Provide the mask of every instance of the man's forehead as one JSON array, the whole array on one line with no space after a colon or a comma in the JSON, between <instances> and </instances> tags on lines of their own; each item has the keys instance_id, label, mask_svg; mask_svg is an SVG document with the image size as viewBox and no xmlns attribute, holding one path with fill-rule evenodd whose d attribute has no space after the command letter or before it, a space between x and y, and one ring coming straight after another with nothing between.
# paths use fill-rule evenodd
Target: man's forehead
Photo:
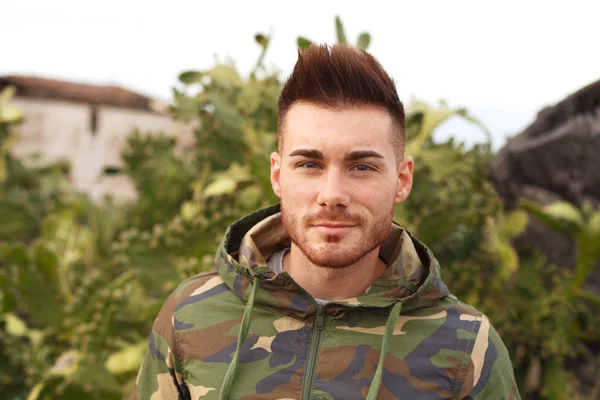
<instances>
[{"instance_id":1,"label":"man's forehead","mask_svg":"<svg viewBox=\"0 0 600 400\"><path fill-rule=\"evenodd\" d=\"M359 132L348 132L337 130L320 130L314 131L303 129L296 127L285 132L284 148L286 154L302 149L313 149L325 153L335 153L341 156L358 151L371 151L380 153L384 153L392 147L391 132L386 131L379 133L369 131Z\"/></svg>"}]
</instances>

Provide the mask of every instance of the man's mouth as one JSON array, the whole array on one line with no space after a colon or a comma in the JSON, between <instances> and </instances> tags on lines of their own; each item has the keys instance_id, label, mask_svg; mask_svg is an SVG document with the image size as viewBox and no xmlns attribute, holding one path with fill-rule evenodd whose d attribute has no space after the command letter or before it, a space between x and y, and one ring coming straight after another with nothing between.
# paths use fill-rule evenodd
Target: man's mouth
<instances>
[{"instance_id":1,"label":"man's mouth","mask_svg":"<svg viewBox=\"0 0 600 400\"><path fill-rule=\"evenodd\" d=\"M319 222L312 224L312 227L318 231L324 234L331 235L338 235L347 233L356 225L354 224L334 222Z\"/></svg>"}]
</instances>

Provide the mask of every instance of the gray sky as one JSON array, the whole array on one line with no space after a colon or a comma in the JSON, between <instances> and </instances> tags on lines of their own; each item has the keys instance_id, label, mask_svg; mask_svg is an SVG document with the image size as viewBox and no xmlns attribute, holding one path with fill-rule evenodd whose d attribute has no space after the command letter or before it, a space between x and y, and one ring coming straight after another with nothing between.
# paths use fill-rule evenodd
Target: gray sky
<instances>
[{"instance_id":1,"label":"gray sky","mask_svg":"<svg viewBox=\"0 0 600 400\"><path fill-rule=\"evenodd\" d=\"M312 1L290 2L261 0L208 2L175 0L161 2L130 0L91 2L60 0L0 0L0 36L2 43L0 74L18 73L102 84L116 84L167 100L180 72L187 69L204 69L213 65L214 55L232 57L243 73L248 73L260 51L253 39L255 32L273 33L267 63L288 74L296 58L295 39L299 34L320 42L335 42L334 17L338 13L344 22L349 39L354 41L360 32L367 31L372 35L370 51L380 60L396 81L401 98L408 103L413 98L432 102L442 98L454 106L464 106L483 121L494 134L494 145L502 145L505 137L516 133L528 125L542 107L553 104L579 88L600 78L600 59L598 27L600 1L446 1ZM442 138L452 134L469 143L482 139L477 131L462 123L451 121L439 132Z\"/></svg>"}]
</instances>

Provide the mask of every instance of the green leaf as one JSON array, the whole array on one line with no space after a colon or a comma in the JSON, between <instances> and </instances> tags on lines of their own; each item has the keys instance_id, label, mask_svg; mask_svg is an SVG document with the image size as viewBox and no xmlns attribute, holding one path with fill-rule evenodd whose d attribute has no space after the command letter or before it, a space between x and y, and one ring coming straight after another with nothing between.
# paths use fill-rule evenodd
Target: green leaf
<instances>
[{"instance_id":1,"label":"green leaf","mask_svg":"<svg viewBox=\"0 0 600 400\"><path fill-rule=\"evenodd\" d=\"M8 175L7 170L6 163L4 159L4 157L0 157L0 183L4 182L6 179ZM2 155L0 152L0 156L2 156Z\"/></svg>"},{"instance_id":2,"label":"green leaf","mask_svg":"<svg viewBox=\"0 0 600 400\"><path fill-rule=\"evenodd\" d=\"M507 215L500 215L496 218L488 217L486 223L486 235L485 248L500 264L497 273L499 279L496 282L501 284L513 275L520 268L520 261L518 253L512 245L512 239L523 231L526 225L527 219L527 214L519 209Z\"/></svg>"},{"instance_id":3,"label":"green leaf","mask_svg":"<svg viewBox=\"0 0 600 400\"><path fill-rule=\"evenodd\" d=\"M576 265L573 278L572 288L576 293L588 279L597 264L600 260L600 249L598 236L588 231L582 231L576 239L577 246Z\"/></svg>"},{"instance_id":4,"label":"green leaf","mask_svg":"<svg viewBox=\"0 0 600 400\"><path fill-rule=\"evenodd\" d=\"M489 131L486 130L481 123L471 116L462 108L449 108L445 101L440 100L437 109L423 102L417 101L412 102L408 120L411 120L412 124L408 129L417 131L411 134L412 138L408 142L406 148L407 154L414 156L420 155L423 151L422 146L432 139L435 129L450 118L455 116L459 116L481 128L488 138L490 137Z\"/></svg>"},{"instance_id":5,"label":"green leaf","mask_svg":"<svg viewBox=\"0 0 600 400\"><path fill-rule=\"evenodd\" d=\"M16 245L14 246L7 246L2 248L5 258L8 262L13 263L17 265L22 268L26 268L29 264L29 258L25 249L23 246Z\"/></svg>"},{"instance_id":6,"label":"green leaf","mask_svg":"<svg viewBox=\"0 0 600 400\"><path fill-rule=\"evenodd\" d=\"M179 75L179 79L182 83L186 84L190 84L199 83L203 77L204 77L205 73L200 71L199 71L192 70L183 72Z\"/></svg>"},{"instance_id":7,"label":"green leaf","mask_svg":"<svg viewBox=\"0 0 600 400\"><path fill-rule=\"evenodd\" d=\"M120 393L121 389L120 385L116 378L108 372L104 366L91 364L86 362L82 362L71 378L71 381L82 387L88 387L97 392Z\"/></svg>"},{"instance_id":8,"label":"green leaf","mask_svg":"<svg viewBox=\"0 0 600 400\"><path fill-rule=\"evenodd\" d=\"M255 209L260 207L259 201L263 198L263 193L259 185L252 185L245 188L239 193L239 197L240 201L244 208L250 210Z\"/></svg>"},{"instance_id":9,"label":"green leaf","mask_svg":"<svg viewBox=\"0 0 600 400\"><path fill-rule=\"evenodd\" d=\"M600 309L600 296L594 293L584 289L580 289L577 293L578 296L593 304L593 305L596 309Z\"/></svg>"},{"instance_id":10,"label":"green leaf","mask_svg":"<svg viewBox=\"0 0 600 400\"><path fill-rule=\"evenodd\" d=\"M105 363L105 367L112 375L121 375L138 370L143 360L145 353L147 350L147 341L143 340L136 344L130 345L121 350L110 355Z\"/></svg>"},{"instance_id":11,"label":"green leaf","mask_svg":"<svg viewBox=\"0 0 600 400\"><path fill-rule=\"evenodd\" d=\"M204 189L203 194L205 198L219 196L233 193L240 183L251 181L253 178L250 172L250 168L248 165L242 166L236 163L232 163L226 171L217 174L213 182L212 182Z\"/></svg>"},{"instance_id":12,"label":"green leaf","mask_svg":"<svg viewBox=\"0 0 600 400\"><path fill-rule=\"evenodd\" d=\"M81 352L74 350L69 350L61 355L55 362L48 372L49 375L58 376L63 376L68 377L74 375L78 369L80 363L83 358L83 354Z\"/></svg>"},{"instance_id":13,"label":"green leaf","mask_svg":"<svg viewBox=\"0 0 600 400\"><path fill-rule=\"evenodd\" d=\"M221 85L230 87L235 86L239 86L243 84L242 78L239 74L236 69L231 66L227 65L217 65L206 73L215 81ZM233 107L235 105L231 104L229 105Z\"/></svg>"},{"instance_id":14,"label":"green leaf","mask_svg":"<svg viewBox=\"0 0 600 400\"><path fill-rule=\"evenodd\" d=\"M0 123L14 124L20 122L23 118L23 113L18 108L13 106L4 105L0 107Z\"/></svg>"},{"instance_id":15,"label":"green leaf","mask_svg":"<svg viewBox=\"0 0 600 400\"><path fill-rule=\"evenodd\" d=\"M37 266L29 265L17 269L17 284L14 290L19 293L19 308L25 309L30 317L34 325L51 326L57 328L63 324L64 316L64 307L58 300L58 294L55 288L48 281Z\"/></svg>"},{"instance_id":16,"label":"green leaf","mask_svg":"<svg viewBox=\"0 0 600 400\"><path fill-rule=\"evenodd\" d=\"M16 300L14 296L10 291L8 278L4 275L0 274L0 315L6 313L12 312L16 307Z\"/></svg>"},{"instance_id":17,"label":"green leaf","mask_svg":"<svg viewBox=\"0 0 600 400\"><path fill-rule=\"evenodd\" d=\"M229 142L242 142L242 137L241 126L242 120L236 109L232 106L230 101L222 93L207 93L206 96L207 102L214 107L213 114L214 119L217 120L220 125L219 131L214 133L218 135L217 139L226 140Z\"/></svg>"},{"instance_id":18,"label":"green leaf","mask_svg":"<svg viewBox=\"0 0 600 400\"><path fill-rule=\"evenodd\" d=\"M445 146L435 146L431 147L428 147L426 151L422 151L418 156L418 161L425 165L430 169L433 179L438 182L446 182L448 178L456 174L458 169L461 164L464 164L464 155L460 152L453 148Z\"/></svg>"},{"instance_id":19,"label":"green leaf","mask_svg":"<svg viewBox=\"0 0 600 400\"><path fill-rule=\"evenodd\" d=\"M224 174L234 179L238 182L248 181L252 179L252 175L251 175L249 170L249 166L247 165L242 166L237 163L233 163Z\"/></svg>"},{"instance_id":20,"label":"green leaf","mask_svg":"<svg viewBox=\"0 0 600 400\"><path fill-rule=\"evenodd\" d=\"M211 183L204 189L203 194L205 198L219 196L233 193L237 186L236 180L230 177L222 176Z\"/></svg>"},{"instance_id":21,"label":"green leaf","mask_svg":"<svg viewBox=\"0 0 600 400\"><path fill-rule=\"evenodd\" d=\"M60 278L58 268L58 261L56 255L41 242L34 247L34 260L35 264L42 275L53 288L58 291L60 290Z\"/></svg>"},{"instance_id":22,"label":"green leaf","mask_svg":"<svg viewBox=\"0 0 600 400\"><path fill-rule=\"evenodd\" d=\"M304 37L301 36L297 38L297 47L301 50L303 50L307 48L313 44L314 43L310 40Z\"/></svg>"},{"instance_id":23,"label":"green leaf","mask_svg":"<svg viewBox=\"0 0 600 400\"><path fill-rule=\"evenodd\" d=\"M175 88L172 89L173 92L174 104L172 111L174 118L183 120L188 121L197 116L202 104L201 100L196 96L192 97L188 96L184 93L179 91Z\"/></svg>"},{"instance_id":24,"label":"green leaf","mask_svg":"<svg viewBox=\"0 0 600 400\"><path fill-rule=\"evenodd\" d=\"M263 34L256 34L255 37L255 41L262 47L260 48L266 49L269 43L269 37Z\"/></svg>"},{"instance_id":25,"label":"green leaf","mask_svg":"<svg viewBox=\"0 0 600 400\"><path fill-rule=\"evenodd\" d=\"M573 235L577 234L578 227L566 220L555 216L547 212L546 209L531 201L526 199L519 200L519 207L527 212L544 224L550 228L555 230Z\"/></svg>"},{"instance_id":26,"label":"green leaf","mask_svg":"<svg viewBox=\"0 0 600 400\"><path fill-rule=\"evenodd\" d=\"M25 322L15 315L10 313L4 315L6 326L6 330L10 335L20 337L26 335L28 330Z\"/></svg>"},{"instance_id":27,"label":"green leaf","mask_svg":"<svg viewBox=\"0 0 600 400\"><path fill-rule=\"evenodd\" d=\"M347 44L347 39L345 34L343 25L339 16L335 16L335 23L336 33L338 44Z\"/></svg>"},{"instance_id":28,"label":"green leaf","mask_svg":"<svg viewBox=\"0 0 600 400\"><path fill-rule=\"evenodd\" d=\"M371 38L370 34L365 32L360 34L357 43L357 47L360 49L367 50L370 44Z\"/></svg>"},{"instance_id":29,"label":"green leaf","mask_svg":"<svg viewBox=\"0 0 600 400\"><path fill-rule=\"evenodd\" d=\"M127 255L130 263L137 274L137 280L150 292L155 292L164 286L168 282L177 281L178 277L176 268L170 255L167 251L160 248L150 250L146 248L127 248ZM94 304L89 304L93 308Z\"/></svg>"},{"instance_id":30,"label":"green leaf","mask_svg":"<svg viewBox=\"0 0 600 400\"><path fill-rule=\"evenodd\" d=\"M584 225L580 211L572 204L568 202L555 202L548 205L543 208L543 209L548 215L557 219L565 221L575 226L580 227Z\"/></svg>"},{"instance_id":31,"label":"green leaf","mask_svg":"<svg viewBox=\"0 0 600 400\"><path fill-rule=\"evenodd\" d=\"M183 220L186 221L192 221L195 216L203 209L200 205L193 201L188 201L186 202L185 202L181 205L180 214Z\"/></svg>"},{"instance_id":32,"label":"green leaf","mask_svg":"<svg viewBox=\"0 0 600 400\"><path fill-rule=\"evenodd\" d=\"M501 233L506 240L511 239L521 234L525 229L527 225L528 220L528 216L524 211L520 210L516 210L505 216L499 228Z\"/></svg>"},{"instance_id":33,"label":"green leaf","mask_svg":"<svg viewBox=\"0 0 600 400\"><path fill-rule=\"evenodd\" d=\"M600 211L598 211L593 213L589 220L588 225L588 231L592 234L597 236L600 242Z\"/></svg>"},{"instance_id":34,"label":"green leaf","mask_svg":"<svg viewBox=\"0 0 600 400\"><path fill-rule=\"evenodd\" d=\"M0 92L0 108L9 100L16 94L16 90L15 86L11 85L6 87Z\"/></svg>"},{"instance_id":35,"label":"green leaf","mask_svg":"<svg viewBox=\"0 0 600 400\"><path fill-rule=\"evenodd\" d=\"M499 272L500 281L504 281L511 277L519 267L519 258L517 253L513 247L507 244L503 243L499 243L496 248L497 253L501 261L501 264Z\"/></svg>"}]
</instances>

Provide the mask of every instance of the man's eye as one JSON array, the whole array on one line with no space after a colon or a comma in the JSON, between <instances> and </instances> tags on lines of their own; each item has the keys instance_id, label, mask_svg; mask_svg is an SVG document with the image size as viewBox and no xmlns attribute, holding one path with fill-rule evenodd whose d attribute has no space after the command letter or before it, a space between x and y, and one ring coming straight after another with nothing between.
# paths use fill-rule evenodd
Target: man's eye
<instances>
[{"instance_id":1,"label":"man's eye","mask_svg":"<svg viewBox=\"0 0 600 400\"><path fill-rule=\"evenodd\" d=\"M310 168L310 169L318 167L319 166L315 163L311 162L308 162L301 164L300 167L305 168Z\"/></svg>"},{"instance_id":2,"label":"man's eye","mask_svg":"<svg viewBox=\"0 0 600 400\"><path fill-rule=\"evenodd\" d=\"M358 164L360 165L357 165L353 168L359 171L369 171L374 169L371 166L363 164Z\"/></svg>"}]
</instances>

